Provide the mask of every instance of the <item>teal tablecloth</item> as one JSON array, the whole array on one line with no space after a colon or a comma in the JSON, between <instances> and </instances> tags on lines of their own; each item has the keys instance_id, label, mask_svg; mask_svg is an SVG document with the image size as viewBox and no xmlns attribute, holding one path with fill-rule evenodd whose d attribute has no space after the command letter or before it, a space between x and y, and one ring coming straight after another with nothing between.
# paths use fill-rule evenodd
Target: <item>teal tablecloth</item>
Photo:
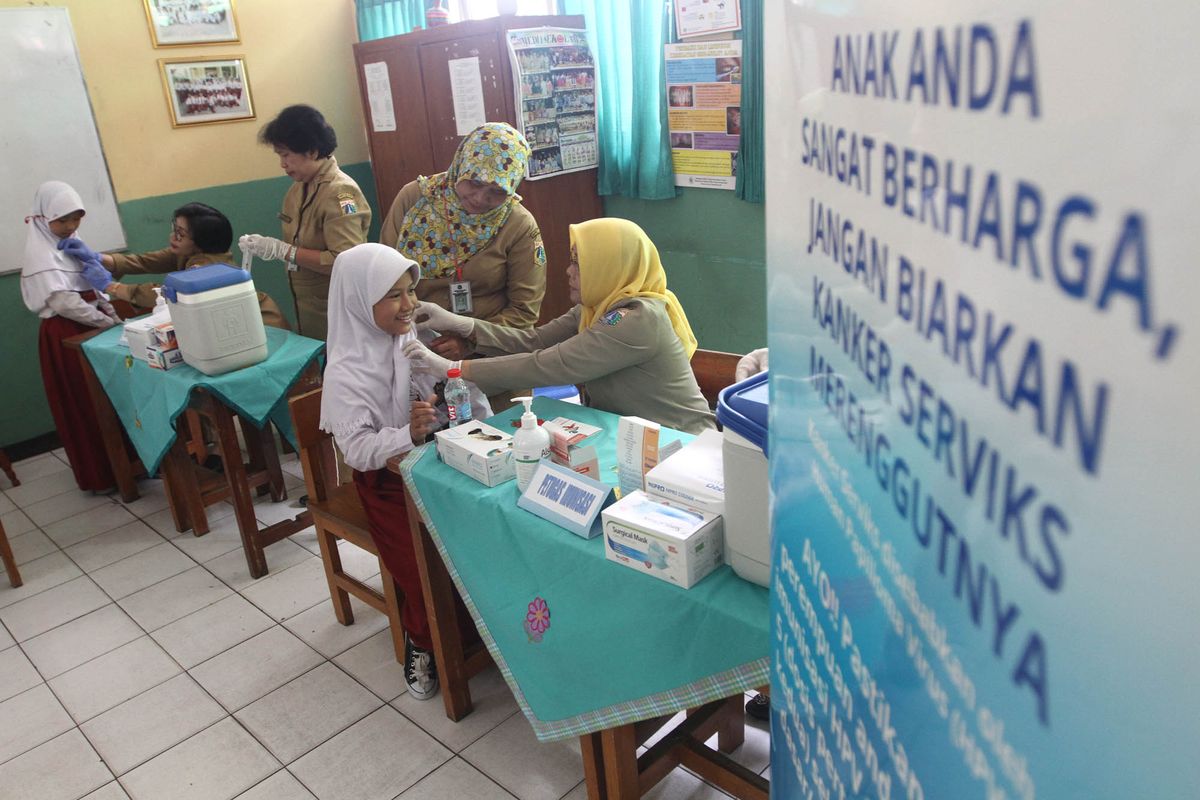
<instances>
[{"instance_id":1,"label":"teal tablecloth","mask_svg":"<svg viewBox=\"0 0 1200 800\"><path fill-rule=\"evenodd\" d=\"M431 443L412 452L401 468L434 540L489 649L541 741L563 739L692 707L767 683L769 647L768 591L737 576L724 565L688 591L605 559L602 536L587 541L516 506L518 494L515 480L490 489L440 462ZM615 450L616 416L538 396L533 409L545 420L561 415L605 428L597 447L604 481L616 485ZM550 624L537 641L526 629L527 616L548 611ZM520 410L513 408L488 421L507 431ZM663 442L688 435L664 431Z\"/></svg>"},{"instance_id":2,"label":"teal tablecloth","mask_svg":"<svg viewBox=\"0 0 1200 800\"><path fill-rule=\"evenodd\" d=\"M120 344L121 328L116 326L84 342L83 350L113 406L148 473L154 473L176 436L175 421L187 407L192 390L200 386L220 398L226 405L261 428L269 418L294 447L286 392L308 365L321 355L325 343L267 326L268 358L259 364L219 376L208 376L185 364L166 371L153 369L143 359L131 357L129 348Z\"/></svg>"}]
</instances>

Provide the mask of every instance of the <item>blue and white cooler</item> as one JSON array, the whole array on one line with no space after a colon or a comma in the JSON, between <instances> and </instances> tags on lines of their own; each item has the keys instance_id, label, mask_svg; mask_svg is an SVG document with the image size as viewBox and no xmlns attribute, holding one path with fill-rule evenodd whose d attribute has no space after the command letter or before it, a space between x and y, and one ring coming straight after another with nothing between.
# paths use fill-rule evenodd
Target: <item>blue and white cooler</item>
<instances>
[{"instance_id":1,"label":"blue and white cooler","mask_svg":"<svg viewBox=\"0 0 1200 800\"><path fill-rule=\"evenodd\" d=\"M217 375L246 367L265 360L268 354L266 336L255 288L249 272L224 264L212 265L171 273L164 280L163 294L167 299L179 346L186 363L208 375Z\"/></svg>"},{"instance_id":2,"label":"blue and white cooler","mask_svg":"<svg viewBox=\"0 0 1200 800\"><path fill-rule=\"evenodd\" d=\"M768 474L768 373L764 372L725 388L719 395L717 418L725 430L722 448L725 483L725 544L727 561L740 577L763 586L769 586L771 553Z\"/></svg>"}]
</instances>

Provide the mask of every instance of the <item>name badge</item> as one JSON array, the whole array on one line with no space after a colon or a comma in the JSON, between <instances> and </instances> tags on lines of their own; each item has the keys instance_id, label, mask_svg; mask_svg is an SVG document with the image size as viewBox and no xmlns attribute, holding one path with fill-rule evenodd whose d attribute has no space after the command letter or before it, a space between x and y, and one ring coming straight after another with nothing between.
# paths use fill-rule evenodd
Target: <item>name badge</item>
<instances>
[{"instance_id":1,"label":"name badge","mask_svg":"<svg viewBox=\"0 0 1200 800\"><path fill-rule=\"evenodd\" d=\"M455 313L460 314L472 313L473 309L473 304L470 281L457 281L449 283L450 299L450 310Z\"/></svg>"}]
</instances>

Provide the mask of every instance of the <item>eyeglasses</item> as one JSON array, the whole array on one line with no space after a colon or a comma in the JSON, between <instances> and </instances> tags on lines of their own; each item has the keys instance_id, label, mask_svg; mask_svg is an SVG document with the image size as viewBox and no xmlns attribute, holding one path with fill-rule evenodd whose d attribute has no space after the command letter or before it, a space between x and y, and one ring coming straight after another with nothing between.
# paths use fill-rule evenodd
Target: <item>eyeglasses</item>
<instances>
[{"instance_id":1,"label":"eyeglasses","mask_svg":"<svg viewBox=\"0 0 1200 800\"><path fill-rule=\"evenodd\" d=\"M171 237L183 240L190 239L190 232L176 225L171 228Z\"/></svg>"}]
</instances>

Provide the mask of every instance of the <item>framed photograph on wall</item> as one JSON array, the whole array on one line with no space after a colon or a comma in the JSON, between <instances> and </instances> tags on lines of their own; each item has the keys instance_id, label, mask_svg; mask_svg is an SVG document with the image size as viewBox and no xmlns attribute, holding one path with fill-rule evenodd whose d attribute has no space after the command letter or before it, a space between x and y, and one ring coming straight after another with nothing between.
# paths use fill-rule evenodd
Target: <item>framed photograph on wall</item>
<instances>
[{"instance_id":1,"label":"framed photograph on wall","mask_svg":"<svg viewBox=\"0 0 1200 800\"><path fill-rule=\"evenodd\" d=\"M226 57L165 59L159 61L164 90L171 115L172 126L177 127L216 122L225 122L251 119L255 117L243 56Z\"/></svg>"},{"instance_id":2,"label":"framed photograph on wall","mask_svg":"<svg viewBox=\"0 0 1200 800\"><path fill-rule=\"evenodd\" d=\"M239 37L233 0L143 0L154 47L159 48L164 47L239 42Z\"/></svg>"}]
</instances>

